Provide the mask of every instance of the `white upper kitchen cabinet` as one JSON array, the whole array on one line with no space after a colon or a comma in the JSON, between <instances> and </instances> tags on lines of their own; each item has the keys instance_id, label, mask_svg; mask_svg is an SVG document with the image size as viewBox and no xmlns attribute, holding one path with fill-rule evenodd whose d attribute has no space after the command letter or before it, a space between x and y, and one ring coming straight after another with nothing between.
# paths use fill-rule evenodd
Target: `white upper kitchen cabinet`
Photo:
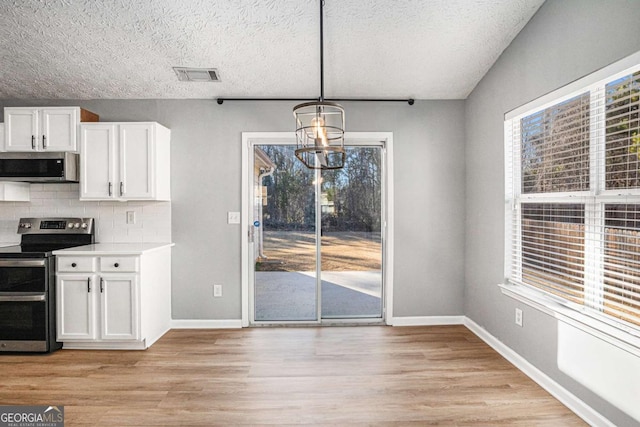
<instances>
[{"instance_id":1,"label":"white upper kitchen cabinet","mask_svg":"<svg viewBox=\"0 0 640 427\"><path fill-rule=\"evenodd\" d=\"M80 150L81 154L80 165L80 200L109 200L114 198L114 184L116 180L116 160L115 155L116 147L117 125L97 123L90 125L81 125L81 135Z\"/></svg>"},{"instance_id":2,"label":"white upper kitchen cabinet","mask_svg":"<svg viewBox=\"0 0 640 427\"><path fill-rule=\"evenodd\" d=\"M80 183L80 200L170 200L170 130L155 122L123 122L119 123L90 123L81 125L80 150L81 168Z\"/></svg>"},{"instance_id":3,"label":"white upper kitchen cabinet","mask_svg":"<svg viewBox=\"0 0 640 427\"><path fill-rule=\"evenodd\" d=\"M74 152L78 150L77 139L77 127L82 122L96 122L100 118L93 113L78 107L5 107L4 112L5 125L4 134L4 144L0 145L0 150L5 151L27 152L38 151L67 151Z\"/></svg>"}]
</instances>

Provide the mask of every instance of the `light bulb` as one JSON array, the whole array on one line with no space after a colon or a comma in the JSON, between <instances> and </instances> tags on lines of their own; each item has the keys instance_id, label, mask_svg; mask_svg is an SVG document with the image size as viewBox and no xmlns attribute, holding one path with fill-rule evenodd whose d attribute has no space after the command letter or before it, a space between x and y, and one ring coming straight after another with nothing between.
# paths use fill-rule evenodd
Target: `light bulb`
<instances>
[{"instance_id":1,"label":"light bulb","mask_svg":"<svg viewBox=\"0 0 640 427\"><path fill-rule=\"evenodd\" d=\"M328 146L327 131L326 132L325 122L322 116L317 116L311 119L311 125L313 129L314 138L317 146L319 140L323 146Z\"/></svg>"}]
</instances>

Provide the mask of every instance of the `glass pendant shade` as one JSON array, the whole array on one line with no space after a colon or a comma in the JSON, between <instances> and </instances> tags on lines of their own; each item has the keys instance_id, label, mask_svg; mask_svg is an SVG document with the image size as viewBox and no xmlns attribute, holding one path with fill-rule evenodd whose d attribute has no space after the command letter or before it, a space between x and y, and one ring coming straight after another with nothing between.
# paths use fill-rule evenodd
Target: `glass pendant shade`
<instances>
[{"instance_id":1,"label":"glass pendant shade","mask_svg":"<svg viewBox=\"0 0 640 427\"><path fill-rule=\"evenodd\" d=\"M297 148L295 152L296 157L311 169L338 169L344 167L346 157L344 147L344 131L345 127L344 110L340 105L332 102L319 101L300 104L294 107L293 112L296 122L296 130Z\"/></svg>"}]
</instances>

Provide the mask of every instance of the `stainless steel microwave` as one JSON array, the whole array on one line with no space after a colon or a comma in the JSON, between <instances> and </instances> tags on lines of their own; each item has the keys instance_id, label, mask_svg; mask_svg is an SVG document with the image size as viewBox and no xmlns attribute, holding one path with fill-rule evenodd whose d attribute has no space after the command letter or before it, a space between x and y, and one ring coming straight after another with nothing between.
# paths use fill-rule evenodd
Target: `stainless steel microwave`
<instances>
[{"instance_id":1,"label":"stainless steel microwave","mask_svg":"<svg viewBox=\"0 0 640 427\"><path fill-rule=\"evenodd\" d=\"M9 153L5 152L0 154L0 181L43 182L78 182L79 174L79 155L75 153L63 152L35 152L31 153L21 152Z\"/></svg>"}]
</instances>

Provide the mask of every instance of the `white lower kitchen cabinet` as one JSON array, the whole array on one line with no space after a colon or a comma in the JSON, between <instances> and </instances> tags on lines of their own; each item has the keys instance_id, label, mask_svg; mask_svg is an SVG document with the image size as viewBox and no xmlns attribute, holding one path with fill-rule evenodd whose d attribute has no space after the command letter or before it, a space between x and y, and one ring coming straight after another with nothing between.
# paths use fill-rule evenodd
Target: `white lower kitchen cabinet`
<instances>
[{"instance_id":1,"label":"white lower kitchen cabinet","mask_svg":"<svg viewBox=\"0 0 640 427\"><path fill-rule=\"evenodd\" d=\"M137 275L113 274L115 275L102 275L100 279L101 283L101 340L139 340L139 329L138 296L138 279Z\"/></svg>"},{"instance_id":2,"label":"white lower kitchen cabinet","mask_svg":"<svg viewBox=\"0 0 640 427\"><path fill-rule=\"evenodd\" d=\"M57 277L56 289L57 321L57 338L59 341L64 340L92 340L96 339L95 324L94 318L96 313L95 308L95 294L92 290L92 286L94 286L96 277L92 274L59 274Z\"/></svg>"},{"instance_id":3,"label":"white lower kitchen cabinet","mask_svg":"<svg viewBox=\"0 0 640 427\"><path fill-rule=\"evenodd\" d=\"M63 342L63 349L146 349L170 329L171 311L171 244L94 244L54 252L57 258L56 293L57 315L57 340Z\"/></svg>"}]
</instances>

